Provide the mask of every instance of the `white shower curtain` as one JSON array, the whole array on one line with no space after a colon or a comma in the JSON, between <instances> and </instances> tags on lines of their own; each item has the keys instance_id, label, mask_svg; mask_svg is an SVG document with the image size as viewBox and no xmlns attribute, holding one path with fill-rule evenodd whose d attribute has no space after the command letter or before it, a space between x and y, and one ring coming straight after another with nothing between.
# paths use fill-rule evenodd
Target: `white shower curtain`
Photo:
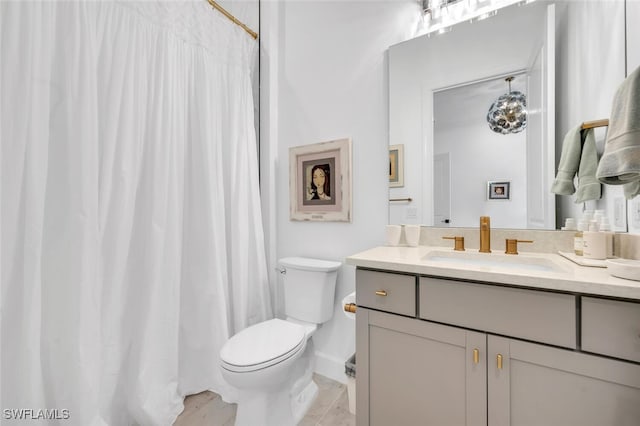
<instances>
[{"instance_id":1,"label":"white shower curtain","mask_svg":"<svg viewBox=\"0 0 640 426\"><path fill-rule=\"evenodd\" d=\"M158 2L0 2L0 291L0 423L25 424L20 418L37 418L43 424L88 425L170 425L182 408L182 395L209 389L234 399L218 372L218 352L225 340L238 330L271 316L259 199L257 159L250 71L257 43L201 0Z\"/></svg>"}]
</instances>

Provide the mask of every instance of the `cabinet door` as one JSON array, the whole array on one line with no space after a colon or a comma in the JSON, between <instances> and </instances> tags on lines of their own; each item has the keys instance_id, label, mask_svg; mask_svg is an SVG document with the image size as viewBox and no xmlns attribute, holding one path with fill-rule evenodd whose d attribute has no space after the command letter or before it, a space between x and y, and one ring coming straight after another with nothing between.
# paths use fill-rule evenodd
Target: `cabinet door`
<instances>
[{"instance_id":1,"label":"cabinet door","mask_svg":"<svg viewBox=\"0 0 640 426\"><path fill-rule=\"evenodd\" d=\"M638 425L640 420L640 365L556 348L488 335L488 418L490 426L553 425L571 426ZM502 369L498 364L498 355L502 356Z\"/></svg>"},{"instance_id":2,"label":"cabinet door","mask_svg":"<svg viewBox=\"0 0 640 426\"><path fill-rule=\"evenodd\" d=\"M357 406L357 424L386 426L417 425L486 425L486 334L474 332L366 309L359 308L356 315L357 339Z\"/></svg>"}]
</instances>

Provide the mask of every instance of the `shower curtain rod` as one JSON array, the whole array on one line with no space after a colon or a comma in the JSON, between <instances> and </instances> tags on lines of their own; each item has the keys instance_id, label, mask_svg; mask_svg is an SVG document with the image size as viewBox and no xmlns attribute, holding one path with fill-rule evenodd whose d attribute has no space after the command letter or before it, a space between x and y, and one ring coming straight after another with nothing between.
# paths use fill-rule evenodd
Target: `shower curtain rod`
<instances>
[{"instance_id":1,"label":"shower curtain rod","mask_svg":"<svg viewBox=\"0 0 640 426\"><path fill-rule=\"evenodd\" d=\"M216 2L213 0L207 0L209 4L220 12L226 17L234 23L239 26L243 29L249 34L250 34L253 39L257 39L258 34L252 30L247 26L226 10Z\"/></svg>"}]
</instances>

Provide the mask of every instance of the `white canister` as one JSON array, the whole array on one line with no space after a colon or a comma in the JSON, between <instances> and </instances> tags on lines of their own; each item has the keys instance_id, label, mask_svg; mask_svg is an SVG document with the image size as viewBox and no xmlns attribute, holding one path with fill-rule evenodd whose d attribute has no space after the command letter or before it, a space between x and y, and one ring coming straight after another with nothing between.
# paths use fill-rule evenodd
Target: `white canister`
<instances>
[{"instance_id":1,"label":"white canister","mask_svg":"<svg viewBox=\"0 0 640 426\"><path fill-rule=\"evenodd\" d=\"M420 237L420 233L421 229L419 225L404 225L405 239L408 245L413 247L418 246Z\"/></svg>"},{"instance_id":2,"label":"white canister","mask_svg":"<svg viewBox=\"0 0 640 426\"><path fill-rule=\"evenodd\" d=\"M614 232L611 231L611 227L609 223L608 219L605 215L601 221L600 232L603 232L606 236L606 242L607 258L614 258Z\"/></svg>"},{"instance_id":3,"label":"white canister","mask_svg":"<svg viewBox=\"0 0 640 426\"><path fill-rule=\"evenodd\" d=\"M591 259L599 259L603 260L607 258L607 237L606 233L602 232L592 231L583 231L583 257Z\"/></svg>"},{"instance_id":4,"label":"white canister","mask_svg":"<svg viewBox=\"0 0 640 426\"><path fill-rule=\"evenodd\" d=\"M600 231L605 235L606 241L606 257L609 258L613 258L614 256L614 233L610 231Z\"/></svg>"},{"instance_id":5,"label":"white canister","mask_svg":"<svg viewBox=\"0 0 640 426\"><path fill-rule=\"evenodd\" d=\"M402 227L399 225L386 225L386 245L391 246L395 246L399 245L400 240L401 236Z\"/></svg>"}]
</instances>

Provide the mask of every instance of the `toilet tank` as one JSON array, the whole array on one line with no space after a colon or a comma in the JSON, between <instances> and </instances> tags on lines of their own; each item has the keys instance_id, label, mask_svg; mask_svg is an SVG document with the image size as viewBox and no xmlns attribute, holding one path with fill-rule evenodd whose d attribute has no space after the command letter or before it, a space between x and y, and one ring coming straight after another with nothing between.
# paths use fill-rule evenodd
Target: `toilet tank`
<instances>
[{"instance_id":1,"label":"toilet tank","mask_svg":"<svg viewBox=\"0 0 640 426\"><path fill-rule=\"evenodd\" d=\"M282 258L279 262L280 267L287 272L283 274L285 307L286 316L310 323L320 324L329 320L333 316L334 305L335 285L340 262L297 257Z\"/></svg>"}]
</instances>

